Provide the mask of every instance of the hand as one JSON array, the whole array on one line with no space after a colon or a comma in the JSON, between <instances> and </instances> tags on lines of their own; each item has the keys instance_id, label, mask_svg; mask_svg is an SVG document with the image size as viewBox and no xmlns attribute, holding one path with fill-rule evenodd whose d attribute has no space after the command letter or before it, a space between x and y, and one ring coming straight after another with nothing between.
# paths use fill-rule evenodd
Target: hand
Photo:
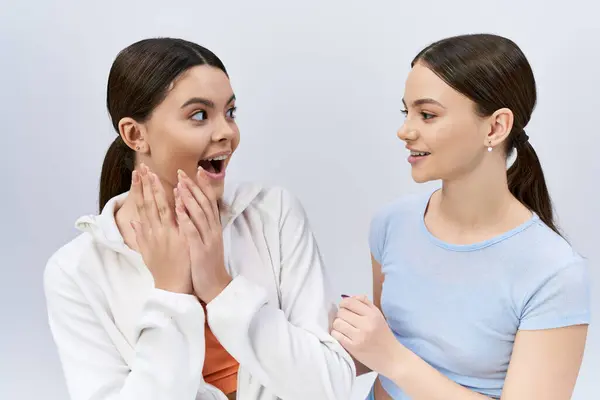
<instances>
[{"instance_id":1,"label":"hand","mask_svg":"<svg viewBox=\"0 0 600 400\"><path fill-rule=\"evenodd\" d=\"M182 171L178 171L179 182L176 191L176 206L177 220L188 241L191 263L191 271L194 291L197 297L207 304L215 298L233 280L225 269L222 229L216 197L203 170L199 167L197 177L197 184Z\"/></svg>"},{"instance_id":2,"label":"hand","mask_svg":"<svg viewBox=\"0 0 600 400\"><path fill-rule=\"evenodd\" d=\"M133 171L132 182L130 194L134 199L140 221L131 221L139 250L147 267L153 275L156 288L173 292L191 294L193 290L191 277L190 258L184 235L179 229L167 200L164 189L157 176L150 171L148 167L142 164L139 171Z\"/></svg>"},{"instance_id":3,"label":"hand","mask_svg":"<svg viewBox=\"0 0 600 400\"><path fill-rule=\"evenodd\" d=\"M357 360L372 370L387 376L393 368L398 359L397 355L402 353L403 347L393 334L380 310L365 296L347 297L341 301L337 317L334 321L331 335Z\"/></svg>"}]
</instances>

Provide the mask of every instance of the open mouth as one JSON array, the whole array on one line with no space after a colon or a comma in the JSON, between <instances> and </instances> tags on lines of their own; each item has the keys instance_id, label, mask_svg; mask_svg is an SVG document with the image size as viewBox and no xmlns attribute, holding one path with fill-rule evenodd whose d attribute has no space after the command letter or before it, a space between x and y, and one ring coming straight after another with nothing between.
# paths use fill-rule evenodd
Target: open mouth
<instances>
[{"instance_id":1,"label":"open mouth","mask_svg":"<svg viewBox=\"0 0 600 400\"><path fill-rule=\"evenodd\" d=\"M222 155L211 158L204 159L199 161L198 165L203 168L207 172L213 174L219 174L223 171L225 164L225 160L229 157L226 155Z\"/></svg>"},{"instance_id":2,"label":"open mouth","mask_svg":"<svg viewBox=\"0 0 600 400\"><path fill-rule=\"evenodd\" d=\"M410 155L413 157L424 157L431 154L429 152L411 151L410 150Z\"/></svg>"}]
</instances>

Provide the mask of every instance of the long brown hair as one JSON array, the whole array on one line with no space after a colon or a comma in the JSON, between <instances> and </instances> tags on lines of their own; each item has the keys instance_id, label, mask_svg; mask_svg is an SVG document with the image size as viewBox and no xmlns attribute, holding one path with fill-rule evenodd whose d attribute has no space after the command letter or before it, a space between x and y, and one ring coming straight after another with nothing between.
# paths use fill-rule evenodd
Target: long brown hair
<instances>
[{"instance_id":1,"label":"long brown hair","mask_svg":"<svg viewBox=\"0 0 600 400\"><path fill-rule=\"evenodd\" d=\"M175 38L152 38L139 41L122 50L114 61L109 74L107 89L107 106L114 128L118 135L108 149L103 162L100 181L99 200L100 212L110 199L129 190L131 183L131 176L135 163L135 151L124 142L119 134L119 121L128 116L139 122L146 121L156 106L164 100L169 86L179 75L195 65L208 65L220 69L227 75L225 67L219 58L209 50L195 43Z\"/></svg>"},{"instance_id":2,"label":"long brown hair","mask_svg":"<svg viewBox=\"0 0 600 400\"><path fill-rule=\"evenodd\" d=\"M559 230L555 223L552 203L539 159L524 130L531 117L536 104L536 83L531 66L521 49L511 40L501 36L490 34L467 34L448 38L435 42L425 48L413 59L411 66L420 61L450 86L476 103L476 112L481 116L489 116L501 108L508 108L513 112L514 122L505 149L507 158L516 149L516 159L507 172L509 190L521 203L537 214L546 225L560 235Z\"/></svg>"}]
</instances>

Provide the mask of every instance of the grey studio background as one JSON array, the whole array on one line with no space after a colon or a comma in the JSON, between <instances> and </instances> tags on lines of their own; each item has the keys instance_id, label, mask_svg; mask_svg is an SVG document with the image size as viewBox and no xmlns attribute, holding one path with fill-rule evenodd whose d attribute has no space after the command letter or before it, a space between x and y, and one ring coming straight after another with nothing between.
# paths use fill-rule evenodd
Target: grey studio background
<instances>
[{"instance_id":1,"label":"grey studio background","mask_svg":"<svg viewBox=\"0 0 600 400\"><path fill-rule=\"evenodd\" d=\"M596 19L599 5L593 1L548 2L543 0L488 2L474 0L434 1L216 1L33 1L2 0L0 7L0 109L2 142L0 172L4 189L1 199L0 346L0 399L67 400L62 372L47 324L41 277L49 255L76 234L72 224L78 216L96 211L98 180L102 158L114 136L105 107L105 88L108 70L119 49L147 36L180 36L209 47L226 62L238 100L242 143L231 165L230 178L285 186L301 199L309 215L337 292L371 294L371 277L367 235L370 218L377 209L397 196L426 189L412 182L403 145L395 136L401 121L401 98L410 60L422 46L442 37L466 32L493 32L511 37L522 47L533 65L539 87L539 103L527 131L541 159L561 225L576 248L591 260L595 325L591 326L586 354L574 398L580 400L595 400L600 389L600 298L600 252L598 228L600 221L600 176L598 115L600 80L598 76L600 27ZM360 377L352 399L363 399L374 376Z\"/></svg>"}]
</instances>

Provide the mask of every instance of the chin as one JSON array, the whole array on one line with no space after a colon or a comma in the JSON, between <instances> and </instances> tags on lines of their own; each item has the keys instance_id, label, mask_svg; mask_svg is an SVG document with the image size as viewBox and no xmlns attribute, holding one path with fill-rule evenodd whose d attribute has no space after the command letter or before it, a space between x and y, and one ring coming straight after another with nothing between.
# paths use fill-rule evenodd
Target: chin
<instances>
[{"instance_id":1,"label":"chin","mask_svg":"<svg viewBox=\"0 0 600 400\"><path fill-rule=\"evenodd\" d=\"M411 175L412 175L413 180L417 183L425 183L436 179L426 174L420 173L414 170L413 170Z\"/></svg>"}]
</instances>

